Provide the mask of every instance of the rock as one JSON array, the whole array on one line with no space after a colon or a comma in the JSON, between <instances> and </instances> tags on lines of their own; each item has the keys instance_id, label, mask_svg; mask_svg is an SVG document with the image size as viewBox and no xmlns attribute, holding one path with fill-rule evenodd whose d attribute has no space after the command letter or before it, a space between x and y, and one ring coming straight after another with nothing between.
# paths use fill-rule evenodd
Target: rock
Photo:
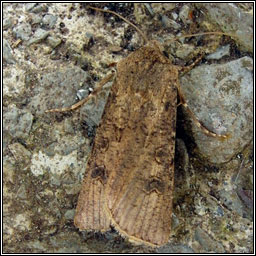
<instances>
[{"instance_id":1,"label":"rock","mask_svg":"<svg viewBox=\"0 0 256 256\"><path fill-rule=\"evenodd\" d=\"M91 98L85 105L81 107L80 115L80 119L86 121L86 123L90 126L98 126L101 120L101 119L108 96L112 85L112 81L111 81L104 85L102 92L98 94L95 98Z\"/></svg>"},{"instance_id":2,"label":"rock","mask_svg":"<svg viewBox=\"0 0 256 256\"><path fill-rule=\"evenodd\" d=\"M158 253L165 254L181 254L185 253L183 254L190 253L195 253L193 249L188 246L183 244L179 244L178 246L178 244L172 245L167 244L167 245L162 246L156 249L157 254Z\"/></svg>"},{"instance_id":3,"label":"rock","mask_svg":"<svg viewBox=\"0 0 256 256\"><path fill-rule=\"evenodd\" d=\"M22 24L24 23L17 25L13 30L14 34L17 39L20 38L20 39L25 41L29 40L30 37L32 33L31 26L28 24L26 23Z\"/></svg>"},{"instance_id":4,"label":"rock","mask_svg":"<svg viewBox=\"0 0 256 256\"><path fill-rule=\"evenodd\" d=\"M180 29L181 25L176 22L173 20L169 18L165 15L161 15L161 21L163 25L164 28L172 28L176 30Z\"/></svg>"},{"instance_id":5,"label":"rock","mask_svg":"<svg viewBox=\"0 0 256 256\"><path fill-rule=\"evenodd\" d=\"M62 40L61 39L54 36L48 36L46 40L46 41L52 48L56 48L60 43L61 45Z\"/></svg>"},{"instance_id":6,"label":"rock","mask_svg":"<svg viewBox=\"0 0 256 256\"><path fill-rule=\"evenodd\" d=\"M50 32L42 29L40 28L38 28L30 40L29 39L28 45L35 44L33 43L38 43L42 41L48 36Z\"/></svg>"},{"instance_id":7,"label":"rock","mask_svg":"<svg viewBox=\"0 0 256 256\"><path fill-rule=\"evenodd\" d=\"M235 40L241 45L242 50L253 52L253 11L246 12L240 8L236 4L228 3L197 3L196 5L201 8L205 9L204 11L207 17L210 21L219 25L223 32L233 34L237 37L232 38Z\"/></svg>"},{"instance_id":8,"label":"rock","mask_svg":"<svg viewBox=\"0 0 256 256\"><path fill-rule=\"evenodd\" d=\"M47 26L47 28L53 28L55 26L57 19L57 17L53 15L49 14L47 14L43 17L42 22L43 24Z\"/></svg>"},{"instance_id":9,"label":"rock","mask_svg":"<svg viewBox=\"0 0 256 256\"><path fill-rule=\"evenodd\" d=\"M151 7L152 7L154 13L160 13L167 12L172 10L176 7L175 4L176 3L171 3L172 2L168 3L151 3Z\"/></svg>"},{"instance_id":10,"label":"rock","mask_svg":"<svg viewBox=\"0 0 256 256\"><path fill-rule=\"evenodd\" d=\"M76 152L77 151L75 151L70 154L66 156L58 155L60 154L55 154L54 157L49 157L45 154L43 152L39 151L38 153L34 153L31 160L31 171L35 176L39 176L42 175L47 172L51 175L54 175L54 177L58 177L55 175L59 175L63 174L69 170L67 169L73 167L74 165L74 169L77 168L78 162L77 164Z\"/></svg>"},{"instance_id":11,"label":"rock","mask_svg":"<svg viewBox=\"0 0 256 256\"><path fill-rule=\"evenodd\" d=\"M14 143L10 145L8 146L10 147L8 147L12 153L17 162L21 162L28 163L30 159L31 155L30 151L27 150L24 146L19 143Z\"/></svg>"},{"instance_id":12,"label":"rock","mask_svg":"<svg viewBox=\"0 0 256 256\"><path fill-rule=\"evenodd\" d=\"M75 209L70 209L72 210L67 210L65 214L66 215L64 215L67 220L73 220L75 215Z\"/></svg>"},{"instance_id":13,"label":"rock","mask_svg":"<svg viewBox=\"0 0 256 256\"><path fill-rule=\"evenodd\" d=\"M26 3L25 6L25 11L29 12L38 4L36 3Z\"/></svg>"},{"instance_id":14,"label":"rock","mask_svg":"<svg viewBox=\"0 0 256 256\"><path fill-rule=\"evenodd\" d=\"M182 7L179 13L179 17L182 21L185 24L189 24L193 22L189 19L189 13L191 9L190 10L190 6L186 5L182 6Z\"/></svg>"},{"instance_id":15,"label":"rock","mask_svg":"<svg viewBox=\"0 0 256 256\"><path fill-rule=\"evenodd\" d=\"M224 189L218 192L218 193L223 203L230 211L235 212L242 217L246 218L251 219L252 216L249 216L247 209L244 207L243 203L240 199L237 192L234 190L226 190Z\"/></svg>"},{"instance_id":16,"label":"rock","mask_svg":"<svg viewBox=\"0 0 256 256\"><path fill-rule=\"evenodd\" d=\"M26 110L22 110L15 107L10 107L12 108L5 109L4 112L3 117L3 121L4 133L8 133L14 138L25 138L28 136L31 129L33 120L33 116L30 112Z\"/></svg>"},{"instance_id":17,"label":"rock","mask_svg":"<svg viewBox=\"0 0 256 256\"><path fill-rule=\"evenodd\" d=\"M40 24L42 21L42 16L37 14L31 13L30 16L31 21L31 25L33 25Z\"/></svg>"},{"instance_id":18,"label":"rock","mask_svg":"<svg viewBox=\"0 0 256 256\"><path fill-rule=\"evenodd\" d=\"M48 8L45 4L37 3L27 3L25 6L25 10L28 12L38 13L47 11L48 9Z\"/></svg>"},{"instance_id":19,"label":"rock","mask_svg":"<svg viewBox=\"0 0 256 256\"><path fill-rule=\"evenodd\" d=\"M202 133L202 130L195 125L194 121L192 121L192 130L193 136L198 148L199 154L206 158L209 162L217 164L223 163L229 161L232 157L238 153L252 140L253 122L253 80L251 71L252 69L252 59L248 57L244 57L237 60L231 61L225 64L202 65L193 69L190 73L181 78L181 87L189 106L203 125L212 131L218 134L229 134L229 138L222 141L213 137L208 136Z\"/></svg>"},{"instance_id":20,"label":"rock","mask_svg":"<svg viewBox=\"0 0 256 256\"><path fill-rule=\"evenodd\" d=\"M86 83L89 74L78 67L74 66L47 73L42 76L40 80L40 85L34 88L34 92L35 96L31 100L28 106L32 111L38 114L43 114L46 110L54 108L58 108L69 107L76 103L76 94L79 89L81 89L81 85L84 85L86 89L89 87Z\"/></svg>"},{"instance_id":21,"label":"rock","mask_svg":"<svg viewBox=\"0 0 256 256\"><path fill-rule=\"evenodd\" d=\"M217 59L217 60L222 58L223 56L230 55L230 45L224 45L226 46L222 46L218 48L215 52L206 56L205 58L209 60L213 59Z\"/></svg>"},{"instance_id":22,"label":"rock","mask_svg":"<svg viewBox=\"0 0 256 256\"><path fill-rule=\"evenodd\" d=\"M13 22L11 18L7 18L3 19L3 29L6 30L10 28L13 24Z\"/></svg>"},{"instance_id":23,"label":"rock","mask_svg":"<svg viewBox=\"0 0 256 256\"><path fill-rule=\"evenodd\" d=\"M206 252L217 253L225 253L225 250L223 246L219 243L215 241L203 230L199 227L197 227L195 231L195 240L197 240Z\"/></svg>"},{"instance_id":24,"label":"rock","mask_svg":"<svg viewBox=\"0 0 256 256\"><path fill-rule=\"evenodd\" d=\"M9 64L14 64L16 62L14 57L12 53L12 50L7 40L3 39L3 60Z\"/></svg>"},{"instance_id":25,"label":"rock","mask_svg":"<svg viewBox=\"0 0 256 256\"><path fill-rule=\"evenodd\" d=\"M195 47L193 45L187 44L182 44L176 51L176 55L178 58L185 59L187 57L194 51Z\"/></svg>"}]
</instances>

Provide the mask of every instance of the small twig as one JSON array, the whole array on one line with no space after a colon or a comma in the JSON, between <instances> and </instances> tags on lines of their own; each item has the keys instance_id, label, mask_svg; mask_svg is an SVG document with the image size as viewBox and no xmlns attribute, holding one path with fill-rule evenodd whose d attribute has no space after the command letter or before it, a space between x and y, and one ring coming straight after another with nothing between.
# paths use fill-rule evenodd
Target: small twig
<instances>
[{"instance_id":1,"label":"small twig","mask_svg":"<svg viewBox=\"0 0 256 256\"><path fill-rule=\"evenodd\" d=\"M115 12L110 10L106 10L94 7L90 7L90 6L87 8L94 9L92 10L103 12L110 13L117 16L124 21L134 28L143 38L146 44L148 42L148 38L146 36L138 27L122 16Z\"/></svg>"}]
</instances>

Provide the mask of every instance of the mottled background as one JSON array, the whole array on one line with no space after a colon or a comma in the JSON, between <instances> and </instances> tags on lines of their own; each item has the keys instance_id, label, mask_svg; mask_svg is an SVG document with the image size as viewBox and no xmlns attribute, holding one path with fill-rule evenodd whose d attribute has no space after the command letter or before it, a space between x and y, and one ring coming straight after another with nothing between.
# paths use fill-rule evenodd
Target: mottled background
<instances>
[{"instance_id":1,"label":"mottled background","mask_svg":"<svg viewBox=\"0 0 256 256\"><path fill-rule=\"evenodd\" d=\"M201 54L205 54L203 60L180 80L188 104L205 126L217 133L231 135L224 141L205 136L190 120L190 116L182 107L178 108L174 205L172 220L173 231L168 244L157 249L133 245L124 239L114 230L104 233L80 232L73 226L73 218L83 175L93 142L96 128L100 121L108 93L101 93L94 99L77 111L62 114L45 113L46 109L70 106L90 93L100 79L110 72L109 64L117 62L142 45L142 38L130 27L114 15L98 13L86 9L86 4L52 3L3 3L3 200L3 252L8 253L75 253L118 252L215 253L253 253L253 81L252 76L253 62L252 58L253 44L253 4L232 4L228 3L200 4L183 3L147 4L120 3L112 4L93 4L99 7L106 7L119 13L139 26L151 38L161 42L166 55L177 65L188 65ZM233 40L228 36L216 36L196 37L171 41L176 36L204 31L221 31L236 35Z\"/></svg>"}]
</instances>

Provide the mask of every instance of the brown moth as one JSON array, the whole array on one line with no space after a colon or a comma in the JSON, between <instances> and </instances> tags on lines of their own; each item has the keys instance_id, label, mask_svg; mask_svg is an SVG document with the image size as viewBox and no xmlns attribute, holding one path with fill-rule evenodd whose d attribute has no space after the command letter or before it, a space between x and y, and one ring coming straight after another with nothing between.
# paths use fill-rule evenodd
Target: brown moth
<instances>
[{"instance_id":1,"label":"brown moth","mask_svg":"<svg viewBox=\"0 0 256 256\"><path fill-rule=\"evenodd\" d=\"M117 75L105 108L102 119L96 133L94 144L88 164L83 186L79 196L75 219L75 225L81 230L93 229L98 230L107 230L111 224L122 234L126 236L131 240L160 246L168 241L171 229L172 195L173 190L175 137L177 98L176 84L178 76L178 71L155 45L148 45L139 49L117 64Z\"/></svg>"},{"instance_id":2,"label":"brown moth","mask_svg":"<svg viewBox=\"0 0 256 256\"><path fill-rule=\"evenodd\" d=\"M116 75L100 124L97 130L94 143L87 167L78 201L74 223L81 230L93 230L106 231L112 226L131 241L152 246L159 246L165 244L169 239L171 231L171 221L174 178L174 165L177 98L177 87L181 102L186 108L187 106L181 92L178 78L181 67L173 65L167 57L163 55L157 42L152 41L129 55L118 63ZM199 123L193 113L189 110L194 120L209 135L225 138L225 135L220 135L210 132ZM79 103L70 108L49 110L50 112L65 111L76 108L82 104ZM110 74L101 84L96 91L112 78L114 74ZM139 31L144 38L143 32ZM101 11L100 9L92 8Z\"/></svg>"}]
</instances>

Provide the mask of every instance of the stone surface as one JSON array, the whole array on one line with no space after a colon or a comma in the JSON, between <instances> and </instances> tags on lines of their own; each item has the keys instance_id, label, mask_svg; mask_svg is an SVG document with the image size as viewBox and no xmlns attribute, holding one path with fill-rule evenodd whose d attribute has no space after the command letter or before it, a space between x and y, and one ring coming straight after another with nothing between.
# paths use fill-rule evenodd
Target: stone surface
<instances>
[{"instance_id":1,"label":"stone surface","mask_svg":"<svg viewBox=\"0 0 256 256\"><path fill-rule=\"evenodd\" d=\"M3 117L3 121L4 133L9 133L12 137L17 138L27 138L31 129L33 120L33 116L30 112L26 110L22 110L15 107L10 107L12 108L5 109L4 112Z\"/></svg>"},{"instance_id":2,"label":"stone surface","mask_svg":"<svg viewBox=\"0 0 256 256\"><path fill-rule=\"evenodd\" d=\"M15 58L13 57L12 50L7 40L3 39L3 60L7 62L9 64L14 64L15 62Z\"/></svg>"},{"instance_id":3,"label":"stone surface","mask_svg":"<svg viewBox=\"0 0 256 256\"><path fill-rule=\"evenodd\" d=\"M222 245L213 241L207 233L199 227L197 227L195 231L195 238L202 246L205 250L206 252L217 253L225 253L225 251Z\"/></svg>"},{"instance_id":4,"label":"stone surface","mask_svg":"<svg viewBox=\"0 0 256 256\"><path fill-rule=\"evenodd\" d=\"M253 147L252 143L222 166L210 165L191 150L190 140L194 138L194 132L183 132L183 117L178 107L176 168L175 177L175 189L172 222L173 230L169 242L164 246L157 249L134 245L125 240L114 230L103 233L86 231L81 233L74 227L72 219L96 128L101 119L102 112L107 96L107 88L81 109L67 113L44 113L49 108L67 107L78 101L77 93L83 91L82 97L86 97L106 74L110 72L109 64L117 62L130 53L129 49L137 49L142 43L140 36L124 22L110 15L104 15L87 10L84 3L3 3L3 38L9 43L4 45L3 88L3 253L157 253L207 253L224 249L226 253L253 253ZM221 14L220 21L226 26L222 18L231 22L229 26L241 31L245 41L250 32L242 28L252 23L252 8L247 4L205 4L201 8L199 4L181 3L134 3L91 3L98 7L111 9L119 12L140 27L150 37L164 43L181 31L185 34L189 34L197 27L199 31L220 30L208 15L211 8ZM176 65L182 65L199 55L201 51L211 53L224 45L230 45L230 54L220 59L219 65L231 65L232 60L241 63L241 54L251 63L249 51L253 41L248 40L249 48L237 46L230 40L219 45L216 36L207 41L217 43L211 52L201 39L195 40L179 40L181 49L175 44L168 54ZM181 8L200 15L193 18L188 27L185 13L184 22L179 17ZM37 42L28 46L28 42L36 31L49 32L47 38L39 36ZM230 102L235 98L234 91L222 91ZM229 11L222 15L222 10L226 8L236 11L234 17L228 18ZM210 109L200 119L211 127L212 121L207 121ZM110 46L115 46L118 52L109 51ZM207 67L214 65L212 60L208 60ZM209 89L207 77L203 86ZM216 108L211 106L211 114L216 113ZM198 81L202 80L202 73L198 73ZM201 108L197 107L195 111L198 116ZM245 69L244 75L252 72ZM195 91L198 84L192 86ZM239 12L242 19L237 19ZM165 17L163 21L158 17ZM94 42L90 44L90 37Z\"/></svg>"},{"instance_id":5,"label":"stone surface","mask_svg":"<svg viewBox=\"0 0 256 256\"><path fill-rule=\"evenodd\" d=\"M243 10L238 6L234 3L199 3L198 6L205 8L207 17L210 21L215 23L219 25L223 32L231 33L235 35L234 39L241 45L244 50L252 52L253 50L253 22L252 18L253 14L252 10L246 11L248 10Z\"/></svg>"},{"instance_id":6,"label":"stone surface","mask_svg":"<svg viewBox=\"0 0 256 256\"><path fill-rule=\"evenodd\" d=\"M253 79L252 74L253 62L251 58L245 57L223 64L202 65L193 69L192 71L181 78L182 89L189 106L196 115L199 120L210 130L218 134L229 134L231 137L223 141L205 135L200 131L192 121L192 129L194 138L198 148L199 152L211 162L217 164L229 161L232 157L238 153L252 140L253 124Z\"/></svg>"}]
</instances>

